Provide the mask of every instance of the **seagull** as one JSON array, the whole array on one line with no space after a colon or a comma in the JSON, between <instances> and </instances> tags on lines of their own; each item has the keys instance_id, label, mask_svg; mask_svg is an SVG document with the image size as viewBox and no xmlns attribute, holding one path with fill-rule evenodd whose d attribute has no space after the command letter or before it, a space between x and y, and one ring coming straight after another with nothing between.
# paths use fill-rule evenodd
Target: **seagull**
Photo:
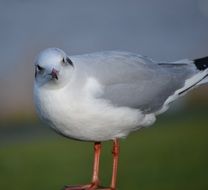
<instances>
[{"instance_id":1,"label":"seagull","mask_svg":"<svg viewBox=\"0 0 208 190\"><path fill-rule=\"evenodd\" d=\"M119 153L119 139L124 138L130 133L151 125L155 122L156 116L166 111L171 103L191 90L199 86L208 82L208 57L192 60L186 59L173 62L157 62L147 57L128 52L116 51L108 51L98 52L80 55L68 56L63 50L56 48L48 48L39 53L34 62L35 67L34 96L35 105L37 112L41 119L47 123L50 127L58 133L68 138L83 141L94 142L94 159L92 180L90 184L83 185L65 186L64 190L93 190L97 189L116 190L117 173ZM113 162L111 183L109 187L102 187L100 183L99 173L99 169L101 149L101 142L111 140L113 143Z\"/></svg>"}]
</instances>

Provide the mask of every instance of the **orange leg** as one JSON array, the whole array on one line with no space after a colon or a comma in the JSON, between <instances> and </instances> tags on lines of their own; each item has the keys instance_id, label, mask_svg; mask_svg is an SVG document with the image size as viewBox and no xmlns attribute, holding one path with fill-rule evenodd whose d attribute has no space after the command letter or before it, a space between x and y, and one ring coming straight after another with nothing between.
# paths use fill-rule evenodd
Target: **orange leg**
<instances>
[{"instance_id":1,"label":"orange leg","mask_svg":"<svg viewBox=\"0 0 208 190\"><path fill-rule=\"evenodd\" d=\"M91 184L83 185L71 186L67 186L63 189L66 190L93 190L97 189L97 188L99 185L99 167L100 159L101 147L101 143L99 142L95 142L94 147L94 158L93 173L92 180Z\"/></svg>"},{"instance_id":2,"label":"orange leg","mask_svg":"<svg viewBox=\"0 0 208 190\"><path fill-rule=\"evenodd\" d=\"M94 160L93 172L92 181L92 185L98 187L99 183L99 170L100 160L101 148L101 144L100 142L96 142L94 146L94 153L95 151Z\"/></svg>"},{"instance_id":3,"label":"orange leg","mask_svg":"<svg viewBox=\"0 0 208 190\"><path fill-rule=\"evenodd\" d=\"M119 140L117 139L116 138L113 142L113 152L112 150L113 158L113 167L112 176L111 185L111 189L114 190L116 189L116 185L117 175L118 166L119 150Z\"/></svg>"},{"instance_id":4,"label":"orange leg","mask_svg":"<svg viewBox=\"0 0 208 190\"><path fill-rule=\"evenodd\" d=\"M113 166L112 175L111 186L108 188L102 187L98 185L100 184L99 177L99 168L100 160L101 148L101 144L100 142L96 142L94 145L94 159L93 172L92 181L91 183L86 185L70 186L66 186L64 190L116 190L116 183L118 166L119 150L119 140L117 139L116 138L113 142L113 152L112 150L113 158Z\"/></svg>"}]
</instances>

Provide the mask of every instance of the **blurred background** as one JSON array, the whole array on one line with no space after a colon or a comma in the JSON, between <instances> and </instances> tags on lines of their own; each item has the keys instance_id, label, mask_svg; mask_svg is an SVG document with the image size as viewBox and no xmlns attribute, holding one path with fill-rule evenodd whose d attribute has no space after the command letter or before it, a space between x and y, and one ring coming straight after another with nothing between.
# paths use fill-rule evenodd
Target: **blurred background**
<instances>
[{"instance_id":1,"label":"blurred background","mask_svg":"<svg viewBox=\"0 0 208 190\"><path fill-rule=\"evenodd\" d=\"M208 55L208 0L143 0L113 1L107 0L103 1L91 0L87 1L47 0L43 1L39 0L15 0L0 0L0 7L0 115L0 189L31 190L59 190L66 184L87 183L91 178L91 172L93 156L92 143L84 143L66 139L57 135L40 122L35 113L32 94L34 73L33 60L38 53L45 48L52 47L60 47L70 55L106 50L124 50L146 55L158 61L174 61L185 58L199 58ZM154 127L149 128L133 134L121 142L121 154L119 172L118 189L123 190L129 189L134 190L140 189L145 190L161 190L198 189L203 190L208 189L208 128L207 124L208 102L208 86L204 86L192 91L185 99L180 100L165 114L159 117ZM104 185L108 185L111 177L111 142L105 142L101 163L102 172L101 179Z\"/></svg>"}]
</instances>

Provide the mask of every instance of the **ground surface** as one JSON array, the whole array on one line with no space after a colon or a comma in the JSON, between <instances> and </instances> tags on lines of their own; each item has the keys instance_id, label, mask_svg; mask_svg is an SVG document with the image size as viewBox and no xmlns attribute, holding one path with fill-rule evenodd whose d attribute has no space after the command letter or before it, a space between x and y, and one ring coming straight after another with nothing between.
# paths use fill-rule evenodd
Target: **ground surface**
<instances>
[{"instance_id":1,"label":"ground surface","mask_svg":"<svg viewBox=\"0 0 208 190\"><path fill-rule=\"evenodd\" d=\"M160 117L155 126L130 135L127 139L121 141L121 155L119 165L119 172L118 189L121 190L178 190L182 189L195 190L208 190L208 111L197 109L193 111L181 111L177 113ZM60 190L64 184L83 184L88 182L91 177L92 151L92 143L86 143L73 141L57 136L47 129L37 128L25 126L22 129L18 127L14 131L11 127L12 133L4 127L0 130L0 189L31 190ZM111 142L103 143L103 149L101 161L101 180L104 185L108 185L111 176Z\"/></svg>"}]
</instances>

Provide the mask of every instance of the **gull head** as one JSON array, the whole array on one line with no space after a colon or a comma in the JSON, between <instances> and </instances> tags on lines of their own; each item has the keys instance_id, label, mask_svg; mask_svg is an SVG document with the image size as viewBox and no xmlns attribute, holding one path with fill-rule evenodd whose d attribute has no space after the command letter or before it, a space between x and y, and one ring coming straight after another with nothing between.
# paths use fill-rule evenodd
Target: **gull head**
<instances>
[{"instance_id":1,"label":"gull head","mask_svg":"<svg viewBox=\"0 0 208 190\"><path fill-rule=\"evenodd\" d=\"M39 53L34 63L35 65L35 81L36 85L40 86L55 87L63 86L63 85L68 83L71 77L74 67L73 63L63 50L56 48L48 48Z\"/></svg>"}]
</instances>

